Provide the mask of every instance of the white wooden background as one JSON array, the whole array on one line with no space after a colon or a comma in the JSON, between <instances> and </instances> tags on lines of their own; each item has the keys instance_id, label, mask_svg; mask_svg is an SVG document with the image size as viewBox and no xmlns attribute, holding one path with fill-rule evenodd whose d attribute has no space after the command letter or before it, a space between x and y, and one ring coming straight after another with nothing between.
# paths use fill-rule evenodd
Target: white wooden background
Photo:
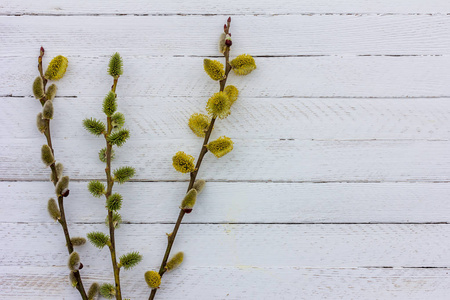
<instances>
[{"instance_id":1,"label":"white wooden background","mask_svg":"<svg viewBox=\"0 0 450 300\"><path fill-rule=\"evenodd\" d=\"M2 0L0 4L0 194L0 298L5 299L79 299L78 292L67 285L67 256L61 227L49 219L45 204L54 191L40 160L40 147L45 141L35 128L35 117L41 106L31 95L31 83L37 75L36 60L41 44L46 50L45 63L58 54L67 56L70 64L65 78L60 81L52 132L57 160L63 162L72 181L66 208L71 233L75 236L94 230L106 231L104 203L88 194L85 186L90 179L104 179L103 166L96 157L104 142L85 133L80 121L88 116L102 117L101 103L112 82L105 69L110 55L117 51L124 57L124 72L118 84L119 110L125 113L133 137L116 155L115 165L131 164L138 170L134 182L115 188L126 196L122 212L125 223L117 232L118 251L139 250L145 258L133 271L122 271L124 296L144 300L150 293L143 279L144 271L158 268L166 243L165 233L172 229L189 178L172 170L171 157L178 149L197 155L201 142L186 126L189 115L203 109L207 99L219 87L202 72L203 57L217 57L216 42L227 16L232 15L233 56L246 52L254 55L259 69L247 77L229 79L242 93L229 118L218 122L212 137L227 135L235 141L235 150L220 160L207 155L199 176L209 182L193 213L185 218L174 247L187 255L181 269L165 275L157 299L448 299L450 288L450 2L446 0L343 0L209 1L205 0L135 1ZM88 244L78 249L85 267L82 273L86 287L93 281L112 282L109 252Z\"/></svg>"}]
</instances>

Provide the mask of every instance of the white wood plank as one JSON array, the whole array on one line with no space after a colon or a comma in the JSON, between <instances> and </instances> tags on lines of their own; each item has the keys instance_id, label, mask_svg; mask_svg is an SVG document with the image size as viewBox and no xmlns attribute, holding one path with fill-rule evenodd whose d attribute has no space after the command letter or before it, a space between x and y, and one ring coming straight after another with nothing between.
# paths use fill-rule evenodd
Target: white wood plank
<instances>
[{"instance_id":1,"label":"white wood plank","mask_svg":"<svg viewBox=\"0 0 450 300\"><path fill-rule=\"evenodd\" d=\"M355 15L281 15L271 17L257 16L234 17L232 26L233 40L232 54L248 53L255 55L386 55L441 55L450 53L450 37L446 34L450 29L450 16L444 15L431 16L425 15L371 15L367 16ZM0 17L0 27L4 29L0 41L4 45L0 50L0 56L29 57L38 50L41 45L50 50L59 52L69 56L102 56L116 50L126 57L147 55L160 56L186 55L190 56L221 55L217 49L217 41L227 17L221 16L158 16L146 17L124 16L119 17L103 16L96 17L82 16L57 18L45 17ZM38 21L40 26L34 26Z\"/></svg>"},{"instance_id":2,"label":"white wood plank","mask_svg":"<svg viewBox=\"0 0 450 300\"><path fill-rule=\"evenodd\" d=\"M195 0L187 2L180 0L158 1L134 0L110 1L104 0L90 1L84 0L75 2L69 1L48 0L42 3L29 0L16 1L12 0L4 0L0 12L4 14L45 14L60 15L83 14L136 14L140 15L151 14L227 14L235 15L248 14L285 14L316 13L443 13L450 11L449 1L441 0L398 0L394 1L386 0L373 1L369 0L308 0L298 1L292 0L270 1L255 1L229 0L225 2L213 2L205 0Z\"/></svg>"},{"instance_id":3,"label":"white wood plank","mask_svg":"<svg viewBox=\"0 0 450 300\"><path fill-rule=\"evenodd\" d=\"M281 299L285 300L300 299L316 300L329 299L408 299L421 300L426 299L447 300L450 281L447 269L423 269L349 268L308 268L286 267L255 267L251 266L229 267L188 267L166 274L156 299L232 299L236 300L271 299ZM69 286L65 268L50 266L35 268L27 266L19 270L14 267L3 267L0 271L0 296L15 300L29 298L51 300L75 300L80 298L78 292ZM133 299L145 299L150 294L141 274L146 270L140 270L121 272L122 288L126 297ZM90 268L82 273L87 287L94 281L112 282L112 275L104 270L98 270L94 273Z\"/></svg>"},{"instance_id":4,"label":"white wood plank","mask_svg":"<svg viewBox=\"0 0 450 300\"><path fill-rule=\"evenodd\" d=\"M447 246L450 241L450 225L410 224L305 224L301 225L261 224L182 224L173 248L174 253L182 250L186 256L181 271L185 268L218 266L223 267L311 267L315 268L330 267L443 267L448 268L450 264L450 250ZM67 267L67 252L60 224L23 223L19 224L2 223L0 230L1 243L0 248L2 255L0 266L29 266L38 267L42 266ZM139 251L144 256L139 268L157 268L166 247L167 239L166 232L173 230L173 224L123 224L116 232L116 247L119 255L131 251ZM108 249L99 250L89 243L77 249L87 270L92 266L93 270L109 270L111 262ZM73 236L84 235L93 230L107 232L106 224L69 224Z\"/></svg>"},{"instance_id":5,"label":"white wood plank","mask_svg":"<svg viewBox=\"0 0 450 300\"><path fill-rule=\"evenodd\" d=\"M325 183L321 184L307 183L234 183L208 182L207 186L200 196L193 212L184 218L184 223L315 223L436 222L450 222L450 203L447 198L450 193L450 183ZM121 193L125 197L121 212L124 222L135 223L174 223L178 215L180 202L187 187L187 182L135 182L114 187L114 191ZM0 206L8 208L0 211L0 222L39 222L53 223L46 210L47 199L54 196L51 182L0 182L1 199ZM82 223L103 222L105 218L104 199L93 198L87 190L87 182L73 182L70 187L70 196L65 201L66 216L70 222Z\"/></svg>"},{"instance_id":6,"label":"white wood plank","mask_svg":"<svg viewBox=\"0 0 450 300\"><path fill-rule=\"evenodd\" d=\"M257 69L248 76L238 77L233 74L229 77L228 84L233 84L240 90L242 97L263 97L267 98L284 97L388 97L435 97L450 96L450 72L445 71L450 68L450 56L382 57L347 57L312 57L256 58ZM179 57L165 58L124 56L124 75L120 78L117 90L118 96L141 97L162 101L166 97L194 97L198 103L203 103L214 93L218 91L218 84L209 78L203 69L203 57ZM99 103L111 86L111 78L107 73L109 55L116 50L108 49L102 57L69 57L69 66L65 77L57 83L60 96L99 97ZM0 78L5 83L0 86L0 95L30 96L32 82L38 74L36 67L36 57L22 58L18 60L0 56L0 64L10 72L1 74ZM52 49L49 54L47 62L54 56L63 52ZM35 48L28 48L31 55L37 55L38 43Z\"/></svg>"},{"instance_id":7,"label":"white wood plank","mask_svg":"<svg viewBox=\"0 0 450 300\"><path fill-rule=\"evenodd\" d=\"M250 139L261 138L310 139L318 140L329 139L333 140L378 139L425 139L429 140L450 139L450 101L446 99L387 99L305 98L301 99L295 98L278 99L274 98L253 98L241 97L233 106L232 113L227 119L218 123L214 130L217 135L230 135L236 138ZM188 137L196 138L187 125L190 114L197 112L205 112L206 98L193 99L184 97L170 98L118 97L119 110L125 114L128 125L133 132L133 138L168 139L178 139ZM83 139L86 133L80 124L82 119L87 117L87 111L97 118L104 119L101 110L101 97L83 97L76 98L59 98L54 101L55 111L52 132L53 136L58 137L65 136L69 131L71 138ZM39 135L34 123L34 118L41 107L38 101L33 98L0 98L2 105L0 112L0 137L5 139L14 138L34 138Z\"/></svg>"},{"instance_id":8,"label":"white wood plank","mask_svg":"<svg viewBox=\"0 0 450 300\"><path fill-rule=\"evenodd\" d=\"M449 141L306 141L270 139L252 140L234 139L234 150L221 159L217 159L211 154L205 155L199 176L205 180L226 181L316 181L448 181L450 161ZM113 168L125 165L130 165L136 168L136 180L188 180L188 175L176 172L172 166L172 156L178 151L184 151L197 157L201 143L200 139L166 140L131 139L127 144L116 151L116 160L113 164ZM48 180L49 170L45 169L40 159L40 148L44 142L43 138L27 139L3 140L0 150L0 166L1 180ZM61 161L66 166L68 175L75 179L104 178L104 164L99 161L97 152L104 147L104 139L86 136L83 140L70 139L70 131L65 139L53 139L57 162Z\"/></svg>"}]
</instances>

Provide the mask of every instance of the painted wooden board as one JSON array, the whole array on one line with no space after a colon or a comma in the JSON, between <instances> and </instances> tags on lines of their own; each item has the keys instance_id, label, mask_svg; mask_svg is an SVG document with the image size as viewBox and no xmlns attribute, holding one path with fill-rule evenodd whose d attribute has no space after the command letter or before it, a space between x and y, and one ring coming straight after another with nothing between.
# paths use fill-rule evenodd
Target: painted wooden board
<instances>
[{"instance_id":1,"label":"painted wooden board","mask_svg":"<svg viewBox=\"0 0 450 300\"><path fill-rule=\"evenodd\" d=\"M208 182L206 188L198 198L194 211L183 219L184 223L315 223L425 223L450 222L450 202L448 198L450 191L450 183L282 183ZM178 209L187 187L187 182L134 182L115 187L114 191L121 193L124 197L124 203L120 212L125 223L138 224L174 223L178 215ZM53 190L50 182L0 182L1 199L0 206L9 208L0 210L0 222L9 223L54 223L47 214L47 199L53 196ZM70 196L65 199L66 216L70 222L83 223L101 223L105 220L104 199L95 198L87 191L87 181L70 183Z\"/></svg>"},{"instance_id":2,"label":"painted wooden board","mask_svg":"<svg viewBox=\"0 0 450 300\"><path fill-rule=\"evenodd\" d=\"M218 266L225 267L251 266L256 267L310 267L314 268L331 267L398 267L407 268L430 267L448 268L450 264L450 250L447 246L450 241L450 225L445 224L265 224L185 224L180 227L179 234L173 246L173 253L183 251L186 255L181 271L185 268ZM0 234L2 242L0 246L2 258L0 266L21 266L46 267L50 265L67 268L67 252L61 227L58 223L1 223ZM122 224L115 234L118 256L134 250L139 251L144 257L138 268L143 270L158 267L166 246L167 238L166 234L172 230L174 224ZM92 264L94 275L97 270L109 272L111 261L107 247L100 250L89 244L77 248L87 273ZM108 232L105 224L74 224L69 224L72 236L82 236L92 231Z\"/></svg>"},{"instance_id":3,"label":"painted wooden board","mask_svg":"<svg viewBox=\"0 0 450 300\"><path fill-rule=\"evenodd\" d=\"M450 68L450 56L379 57L375 56L331 56L329 57L284 57L256 58L257 69L243 78L231 74L227 83L235 85L241 92L241 97L266 98L313 97L346 98L354 97L377 98L403 98L450 97L450 72L444 71ZM203 57L169 57L165 58L144 56L142 57L124 56L124 75L120 78L117 90L119 96L137 97L162 101L168 97L194 97L193 102L202 105L214 93L218 91L218 83L210 79L203 70ZM69 66L65 77L57 83L59 89L58 95L82 98L95 96L101 99L106 95L112 83L111 77L107 73L107 67L110 55L117 49L109 49L100 57L69 57ZM31 85L37 74L36 62L40 43L28 49L30 56L19 60L0 56L0 64L10 71L0 76L4 83L0 88L0 95L31 96ZM52 57L62 53L54 49L50 49L47 64Z\"/></svg>"},{"instance_id":4,"label":"painted wooden board","mask_svg":"<svg viewBox=\"0 0 450 300\"><path fill-rule=\"evenodd\" d=\"M228 135L235 138L256 139L278 138L291 139L339 140L374 139L402 139L450 140L450 100L445 98L427 99L428 98L405 99L309 98L255 98L241 97L233 106L232 113L226 120L218 122L214 129L217 136ZM178 139L190 137L195 138L186 123L193 112L205 112L206 98L195 99L186 97L166 98L148 97L118 97L119 109L126 115L127 125L133 131L133 138L164 139ZM77 98L57 98L54 103L56 113L52 122L52 133L54 137L65 137L70 131L70 138L82 139L86 138L86 132L81 125L81 120L91 115L99 119L105 118L101 110L102 97L81 97ZM0 98L3 108L0 112L0 138L37 138L39 134L33 121L41 106L38 101L31 97L19 98Z\"/></svg>"},{"instance_id":5,"label":"painted wooden board","mask_svg":"<svg viewBox=\"0 0 450 300\"><path fill-rule=\"evenodd\" d=\"M234 138L234 150L219 160L211 154L206 155L199 176L205 180L224 181L238 181L327 182L354 181L358 182L413 181L448 181L450 177L450 141L416 141L412 140L396 141L306 141L271 139L243 140ZM113 168L125 165L130 165L136 168L136 180L142 181L155 180L188 180L188 175L176 172L172 165L172 156L178 151L184 151L197 157L200 150L201 140L192 138L180 140L158 140L132 139L124 146L116 151L116 158L113 164ZM0 180L48 180L49 172L40 160L40 148L44 142L42 138L6 140L0 146ZM67 168L67 175L74 179L104 179L104 164L98 160L98 151L104 147L104 139L86 136L83 140L77 141L69 138L53 140L57 161L61 161Z\"/></svg>"},{"instance_id":6,"label":"painted wooden board","mask_svg":"<svg viewBox=\"0 0 450 300\"><path fill-rule=\"evenodd\" d=\"M249 266L233 267L211 266L209 267L185 267L181 270L168 274L158 292L157 299L231 299L235 300L272 299L290 300L295 299L313 300L332 299L406 299L421 300L426 299L447 300L450 284L449 269L397 268L308 268L286 267L257 267ZM68 285L66 267L57 267L53 266L37 267L26 266L21 268L22 272L13 267L2 267L0 274L0 297L16 300L22 299L71 300L79 299L79 293ZM137 271L124 271L123 288L126 296L132 299L148 299L148 291L144 283L141 269ZM96 274L82 273L88 287L93 281L112 282L112 275L99 270Z\"/></svg>"},{"instance_id":7,"label":"painted wooden board","mask_svg":"<svg viewBox=\"0 0 450 300\"><path fill-rule=\"evenodd\" d=\"M439 13L444 14L450 11L450 3L445 0L398 0L394 1L386 0L373 1L369 0L308 0L298 1L292 0L270 1L251 1L229 0L225 2L213 2L205 0L184 1L180 0L161 1L131 0L114 1L98 0L93 2L85 0L74 2L68 1L48 0L42 3L29 0L16 1L12 0L4 0L0 10L2 14L20 15L24 14L41 15L106 15L111 14L118 15L129 14L136 15L157 14L174 14L178 15L199 14L207 16L221 14L244 15L296 14L331 13L341 13L345 14L358 13Z\"/></svg>"},{"instance_id":8,"label":"painted wooden board","mask_svg":"<svg viewBox=\"0 0 450 300\"><path fill-rule=\"evenodd\" d=\"M450 37L444 33L450 31L450 15L430 15L324 15L279 15L271 17L263 16L243 16L233 18L232 32L233 36L232 54L248 53L259 56L334 55L435 55L450 54ZM120 17L104 16L93 17L89 16L61 17L41 16L10 17L0 16L0 25L2 29L0 56L11 56L29 57L32 50L38 45L71 56L102 56L112 51L119 51L124 57L137 56L153 56L157 57L176 56L219 56L217 42L226 20L225 16L156 16L146 17L124 16ZM39 27L33 26L38 19Z\"/></svg>"}]
</instances>

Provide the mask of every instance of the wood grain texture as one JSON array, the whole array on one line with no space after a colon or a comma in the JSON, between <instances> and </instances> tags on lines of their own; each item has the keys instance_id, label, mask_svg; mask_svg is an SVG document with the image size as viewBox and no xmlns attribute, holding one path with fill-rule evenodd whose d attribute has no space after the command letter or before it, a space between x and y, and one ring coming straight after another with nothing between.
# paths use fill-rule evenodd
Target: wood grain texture
<instances>
[{"instance_id":1,"label":"wood grain texture","mask_svg":"<svg viewBox=\"0 0 450 300\"><path fill-rule=\"evenodd\" d=\"M186 216L173 250L186 252L186 259L180 269L166 275L157 299L448 299L450 260L450 176L450 71L450 1L384 0L227 1L223 3L202 0L134 1L3 1L0 5L0 81L0 247L0 299L80 299L67 282L67 258L62 229L48 218L45 203L53 194L48 171L40 161L40 147L44 142L33 124L41 105L31 97L31 84L37 74L36 61L40 45L46 48L45 64L58 53L69 57L69 70L59 86L52 129L57 160L63 162L71 179L69 197L64 201L72 237L94 230L106 231L104 201L90 196L86 188L88 179L104 179L104 165L98 161L97 151L105 145L103 139L90 136L80 127L83 117L103 118L100 105L112 82L106 71L110 54L117 51L124 57L125 71L118 84L119 110L125 113L132 137L123 148L117 149L114 167L130 164L138 170L133 182L114 187L125 199L121 213L125 222L117 232L119 254L139 249L145 260L133 270L122 272L123 290L130 299L146 299L149 291L143 279L144 271L157 268L166 244L165 232L171 231L189 177L173 171L170 157L180 149L196 156L202 141L191 134L185 122L192 113L204 110L205 102L218 88L203 71L202 59L219 56L215 43L227 16L233 17L233 57L244 52L255 56L258 69L247 77L230 76L228 83L237 86L241 96L228 119L218 122L212 138L227 135L235 141L235 150L220 160L207 154L199 176L209 181L192 214ZM83 276L87 286L93 281L112 282L109 253L86 244L78 249L84 263Z\"/></svg>"},{"instance_id":2,"label":"wood grain texture","mask_svg":"<svg viewBox=\"0 0 450 300\"><path fill-rule=\"evenodd\" d=\"M112 2L105 0L98 0L94 2L85 0L74 2L66 1L50 0L40 3L29 0L16 1L12 0L5 0L2 5L0 13L17 15L26 14L74 15L81 14L95 15L122 14L142 15L149 14L171 14L182 15L189 14L214 15L218 14L235 15L251 15L260 14L264 15L281 14L341 13L345 14L354 13L445 13L450 11L450 4L445 0L430 0L426 1L416 0L396 0L395 2L388 0L373 1L369 0L308 0L298 1L292 0L270 1L251 1L229 0L225 2L213 2L205 0L195 0L191 1L173 0L166 1L126 0Z\"/></svg>"},{"instance_id":3,"label":"wood grain texture","mask_svg":"<svg viewBox=\"0 0 450 300\"><path fill-rule=\"evenodd\" d=\"M249 16L233 18L233 54L248 53L259 56L314 55L433 55L450 54L450 36L443 34L450 31L450 16L394 15L377 16L343 15L310 16L306 15L269 16ZM33 26L37 17L0 17L0 25L3 29L1 40L0 56L30 56L30 50L39 49L36 45L44 45L49 49L55 49L69 56L102 56L112 51L118 51L125 57L142 55L163 56L192 56L221 55L217 49L217 41L226 18L222 16L213 16L206 18L202 16L162 16L140 17L131 16L121 17L102 16L96 17L84 16L56 18L50 17L39 17L39 27ZM58 30L54 29L57 18ZM134 31L138 34L128 34Z\"/></svg>"},{"instance_id":4,"label":"wood grain texture","mask_svg":"<svg viewBox=\"0 0 450 300\"><path fill-rule=\"evenodd\" d=\"M234 150L219 160L211 154L206 155L199 177L206 180L223 181L283 181L287 182L306 181L320 182L325 181L425 181L432 182L449 180L450 148L450 141L305 141L272 139L250 140L234 139ZM187 180L188 176L175 171L172 165L172 156L178 151L184 151L197 156L201 143L198 139L164 140L131 139L124 147L116 151L116 158L113 164L114 168L125 165L130 165L136 168L136 180L144 181L153 180ZM2 180L48 180L49 173L40 160L40 148L43 143L42 138L28 139L3 140L4 144L0 145L0 170ZM57 161L63 162L67 169L67 175L74 179L83 179L104 178L104 164L99 161L97 152L104 147L104 139L87 136L81 140L69 139L69 134L66 139L53 139Z\"/></svg>"},{"instance_id":5,"label":"wood grain texture","mask_svg":"<svg viewBox=\"0 0 450 300\"><path fill-rule=\"evenodd\" d=\"M233 106L232 113L226 120L218 122L214 129L216 136L226 135L246 139L296 139L333 140L384 139L403 140L407 139L450 140L450 100L441 98L433 99L421 98L413 99L305 98L255 98L241 97ZM133 138L159 139L163 140L195 137L187 125L188 120L192 113L199 112L205 113L206 98L177 97L173 98L148 97L125 97L118 96L119 110L125 114L128 127L133 131ZM55 111L52 132L55 137L65 137L69 132L71 138L84 139L87 132L81 127L81 120L91 115L99 119L103 118L101 110L102 97L81 97L77 98L57 98L54 102ZM40 109L40 103L33 98L3 98L0 101L3 105L0 115L0 137L5 139L18 138L16 139L36 138L38 133L32 121Z\"/></svg>"},{"instance_id":6,"label":"wood grain texture","mask_svg":"<svg viewBox=\"0 0 450 300\"><path fill-rule=\"evenodd\" d=\"M448 268L450 264L450 250L447 246L450 241L450 225L410 224L298 224L294 225L276 224L183 224L174 246L173 253L183 251L186 256L181 268L220 266L227 267L251 266L258 267L311 267L315 268L330 267L413 267L431 267ZM67 253L60 224L36 223L31 224L1 223L0 234L3 242L0 246L2 258L0 264L2 266L62 267L67 268ZM145 256L135 270L141 270L141 277L145 269L156 268L167 243L165 232L169 232L173 228L173 224L122 224L117 231L117 247L119 255L136 250ZM77 248L88 273L102 270L109 272L111 261L106 248L100 250L89 244ZM72 236L82 236L91 231L108 231L105 224L70 224Z\"/></svg>"},{"instance_id":7,"label":"wood grain texture","mask_svg":"<svg viewBox=\"0 0 450 300\"><path fill-rule=\"evenodd\" d=\"M447 300L450 286L449 269L395 268L308 268L286 267L259 267L247 266L233 267L211 266L209 267L186 267L167 276L157 295L162 299L222 299L245 300L261 299L265 300L276 299L290 300L295 299L313 300L332 299L409 299L420 300L430 298L437 300ZM29 298L51 300L78 299L77 291L71 288L67 282L67 272L64 267L59 268L52 266L35 268L28 266L22 268L23 272L18 272L16 268L3 267L0 277L3 287L0 291L0 297L17 300ZM145 299L149 295L141 274L132 270L132 275L127 271L122 281L125 296L135 299ZM94 274L82 274L88 285L95 281L112 282L112 276L100 270Z\"/></svg>"},{"instance_id":8,"label":"wood grain texture","mask_svg":"<svg viewBox=\"0 0 450 300\"><path fill-rule=\"evenodd\" d=\"M449 183L271 183L209 182L199 198L193 212L184 218L183 223L372 223L399 223L450 222ZM178 209L188 182L133 182L114 188L125 197L121 212L124 222L133 224L148 223L174 223L178 214ZM0 182L1 199L0 206L9 208L0 212L0 222L11 223L53 223L47 212L47 199L52 196L51 182ZM104 199L95 198L87 191L87 181L70 183L70 196L65 200L66 216L70 222L83 223L100 223L104 221Z\"/></svg>"},{"instance_id":9,"label":"wood grain texture","mask_svg":"<svg viewBox=\"0 0 450 300\"><path fill-rule=\"evenodd\" d=\"M450 73L444 71L450 68L450 56L381 57L373 56L334 56L332 57L286 57L256 58L257 70L249 75L242 77L231 75L226 83L234 85L241 91L241 96L257 98L321 97L340 98L358 97L375 98L411 97L418 98L450 96ZM190 97L198 99L200 105L204 105L205 101L218 90L217 82L210 79L203 70L203 57L141 57L127 56L124 60L124 74L120 79L117 89L118 96L140 97L162 101L161 98ZM106 73L109 57L114 50L109 49L102 57L69 57L69 66L65 77L57 83L59 89L58 96L99 97L99 102L106 94L111 84L111 77ZM0 95L31 96L31 85L37 74L35 57L22 58L19 60L0 56L0 64L9 70L8 74L3 73L0 78L5 83L0 86ZM29 54L35 56L40 44L29 49ZM56 52L52 49L48 52L49 58L65 52Z\"/></svg>"}]
</instances>

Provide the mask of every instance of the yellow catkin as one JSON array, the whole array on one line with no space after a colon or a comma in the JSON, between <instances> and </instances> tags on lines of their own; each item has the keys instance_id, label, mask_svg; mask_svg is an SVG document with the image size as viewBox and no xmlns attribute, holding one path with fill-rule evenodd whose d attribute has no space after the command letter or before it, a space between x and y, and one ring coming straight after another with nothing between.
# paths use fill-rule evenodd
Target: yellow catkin
<instances>
[{"instance_id":1,"label":"yellow catkin","mask_svg":"<svg viewBox=\"0 0 450 300\"><path fill-rule=\"evenodd\" d=\"M185 153L181 151L180 151L175 154L172 159L173 161L173 165L176 170L182 173L189 173L195 170L194 162L194 157Z\"/></svg>"},{"instance_id":2,"label":"yellow catkin","mask_svg":"<svg viewBox=\"0 0 450 300\"><path fill-rule=\"evenodd\" d=\"M178 267L182 262L184 257L184 253L183 252L179 252L173 256L166 264L165 268L169 271L174 269Z\"/></svg>"},{"instance_id":3,"label":"yellow catkin","mask_svg":"<svg viewBox=\"0 0 450 300\"><path fill-rule=\"evenodd\" d=\"M66 71L68 64L68 59L63 56L59 55L54 58L53 58L48 67L45 73L45 78L49 80L57 80L61 79L64 75Z\"/></svg>"},{"instance_id":4,"label":"yellow catkin","mask_svg":"<svg viewBox=\"0 0 450 300\"><path fill-rule=\"evenodd\" d=\"M225 136L221 136L223 137L220 137L216 140L209 143L208 143L207 147L210 152L214 154L217 158L219 158L225 155L233 150L233 141L229 138Z\"/></svg>"},{"instance_id":5,"label":"yellow catkin","mask_svg":"<svg viewBox=\"0 0 450 300\"><path fill-rule=\"evenodd\" d=\"M250 73L255 69L256 69L256 66L254 58L250 55L246 54L243 54L238 56L230 62L230 66L231 65L234 72L238 75L246 75Z\"/></svg>"},{"instance_id":6,"label":"yellow catkin","mask_svg":"<svg viewBox=\"0 0 450 300\"><path fill-rule=\"evenodd\" d=\"M190 128L194 133L195 134L200 137L204 137L207 130L210 124L210 118L206 115L198 113L194 113L190 118L188 122L188 124Z\"/></svg>"},{"instance_id":7,"label":"yellow catkin","mask_svg":"<svg viewBox=\"0 0 450 300\"><path fill-rule=\"evenodd\" d=\"M223 64L216 60L204 59L204 69L207 74L214 80L220 80L224 78L225 73L224 69Z\"/></svg>"},{"instance_id":8,"label":"yellow catkin","mask_svg":"<svg viewBox=\"0 0 450 300\"><path fill-rule=\"evenodd\" d=\"M161 282L161 278L158 272L154 271L147 271L145 274L145 280L149 287L153 289L157 288L160 286Z\"/></svg>"},{"instance_id":9,"label":"yellow catkin","mask_svg":"<svg viewBox=\"0 0 450 300\"><path fill-rule=\"evenodd\" d=\"M206 107L207 112L214 117L218 117L221 119L226 118L230 113L231 103L227 95L223 92L218 92L213 95L208 101Z\"/></svg>"},{"instance_id":10,"label":"yellow catkin","mask_svg":"<svg viewBox=\"0 0 450 300\"><path fill-rule=\"evenodd\" d=\"M236 87L232 85L229 85L225 87L224 92L228 97L232 105L236 100L237 100L239 92L237 88Z\"/></svg>"}]
</instances>

